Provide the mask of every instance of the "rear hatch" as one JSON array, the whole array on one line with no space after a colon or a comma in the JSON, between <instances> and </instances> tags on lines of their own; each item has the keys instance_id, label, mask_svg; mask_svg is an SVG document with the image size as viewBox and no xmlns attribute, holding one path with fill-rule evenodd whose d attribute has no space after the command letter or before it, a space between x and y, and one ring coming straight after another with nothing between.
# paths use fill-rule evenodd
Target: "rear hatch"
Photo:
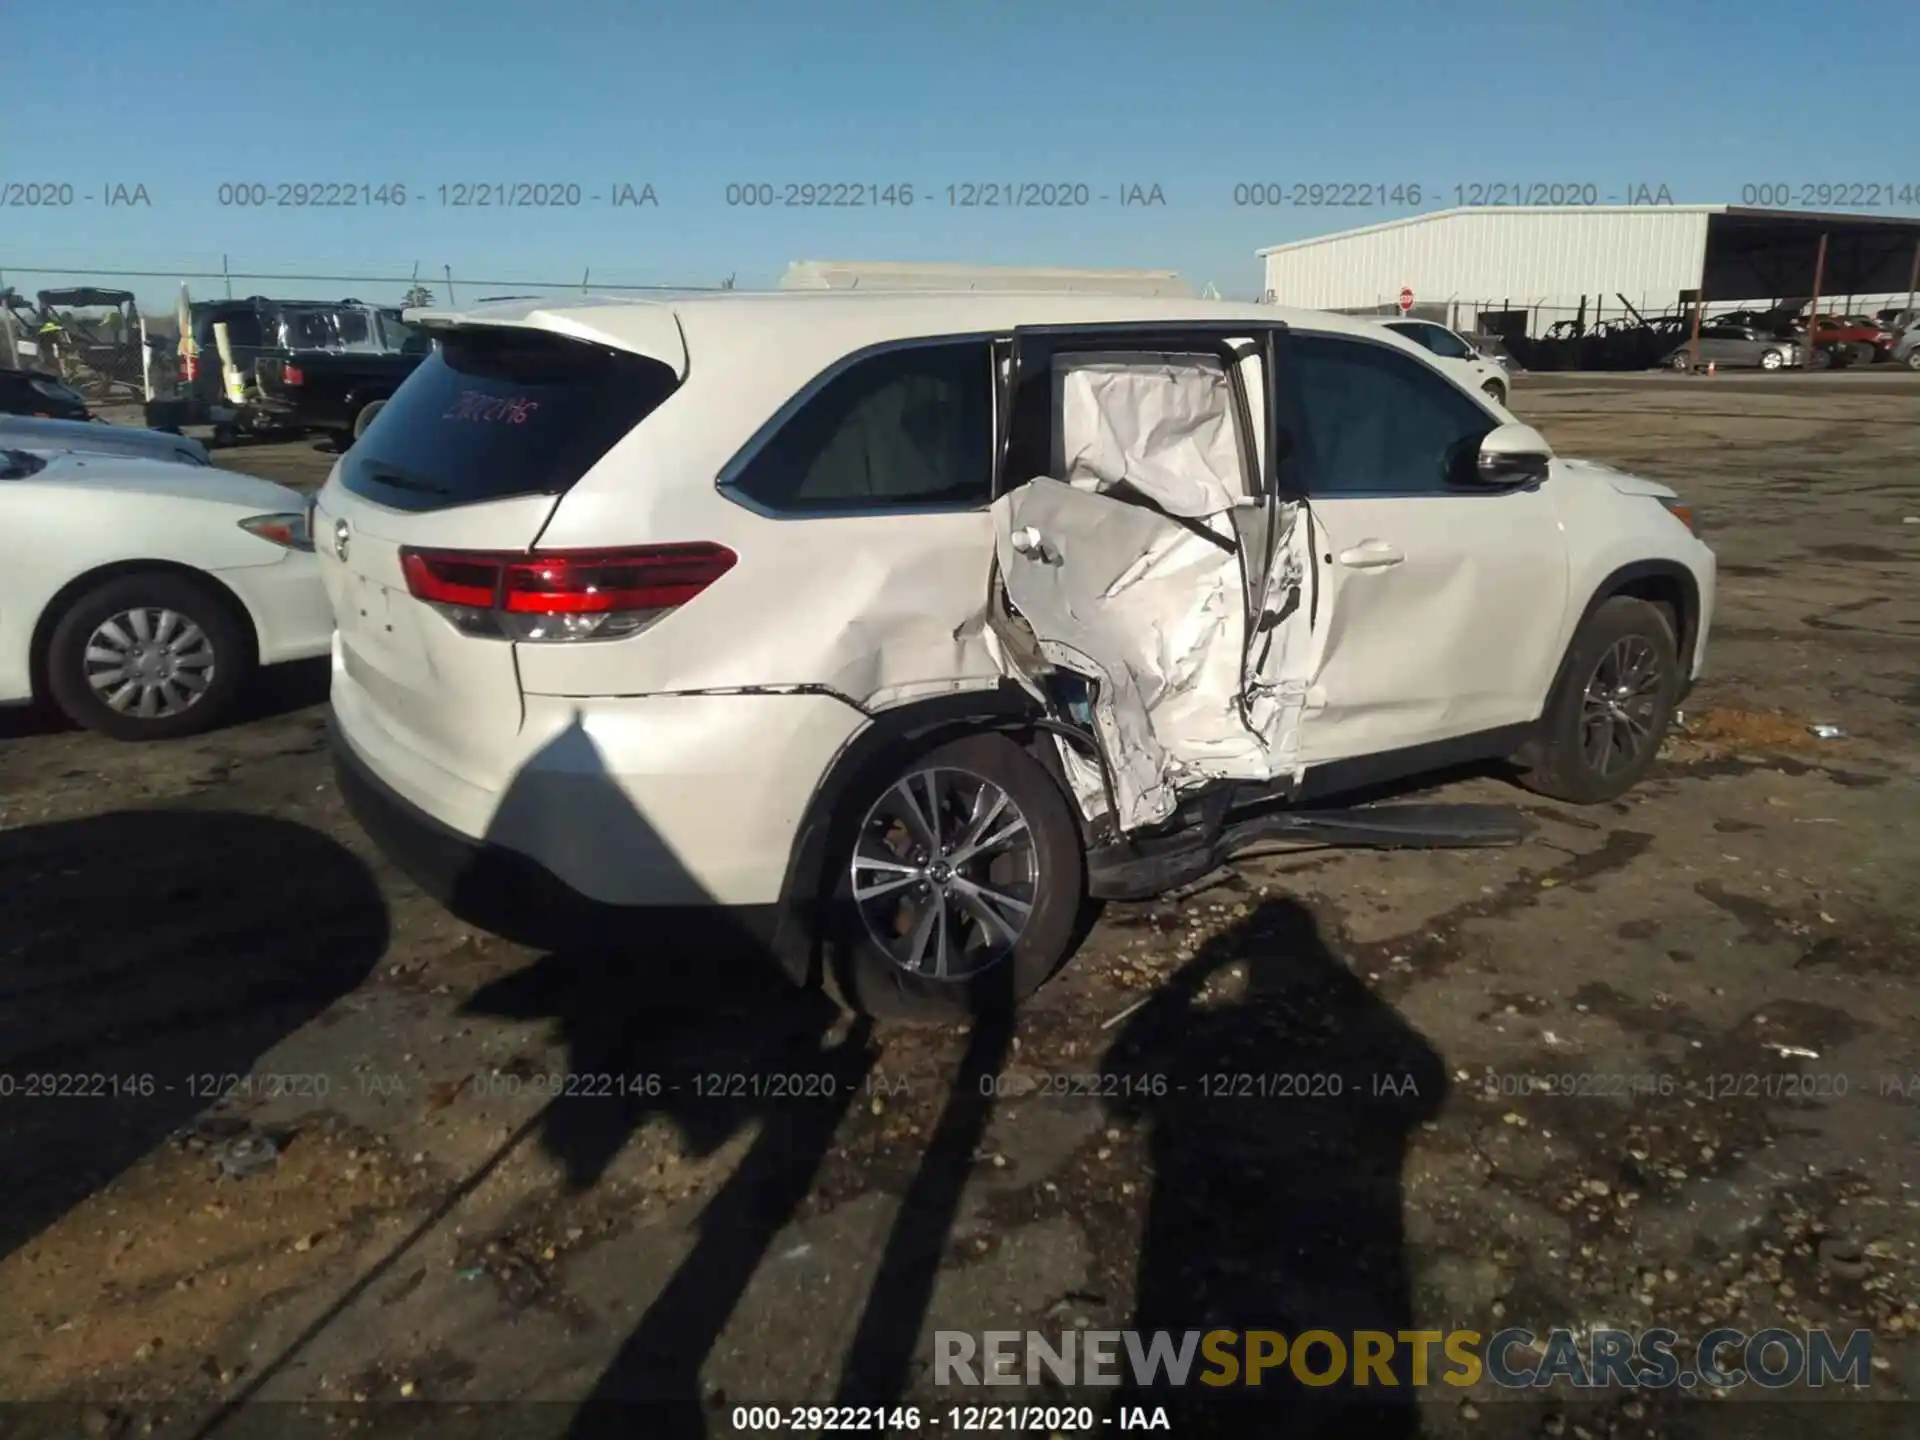
<instances>
[{"instance_id":1,"label":"rear hatch","mask_svg":"<svg viewBox=\"0 0 1920 1440\"><path fill-rule=\"evenodd\" d=\"M361 694L356 698L397 741L472 785L497 785L523 715L514 650L527 637L526 616L500 613L504 573L516 556L524 563L563 494L678 387L681 365L528 327L461 326L442 331L440 348L421 362L338 465L315 503L314 542L336 619L344 669Z\"/></svg>"}]
</instances>

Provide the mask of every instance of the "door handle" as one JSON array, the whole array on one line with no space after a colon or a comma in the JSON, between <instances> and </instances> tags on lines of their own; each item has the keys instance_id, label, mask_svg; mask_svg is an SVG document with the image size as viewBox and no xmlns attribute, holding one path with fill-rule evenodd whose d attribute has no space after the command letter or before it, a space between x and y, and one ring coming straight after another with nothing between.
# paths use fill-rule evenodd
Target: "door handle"
<instances>
[{"instance_id":1,"label":"door handle","mask_svg":"<svg viewBox=\"0 0 1920 1440\"><path fill-rule=\"evenodd\" d=\"M1357 569L1383 569L1402 563L1405 558L1403 552L1383 542L1376 540L1367 540L1340 553L1338 558L1342 565Z\"/></svg>"},{"instance_id":2,"label":"door handle","mask_svg":"<svg viewBox=\"0 0 1920 1440\"><path fill-rule=\"evenodd\" d=\"M1042 533L1032 526L1026 526L1009 534L1009 541L1015 552L1039 564L1056 565L1062 562L1060 552L1046 540Z\"/></svg>"}]
</instances>

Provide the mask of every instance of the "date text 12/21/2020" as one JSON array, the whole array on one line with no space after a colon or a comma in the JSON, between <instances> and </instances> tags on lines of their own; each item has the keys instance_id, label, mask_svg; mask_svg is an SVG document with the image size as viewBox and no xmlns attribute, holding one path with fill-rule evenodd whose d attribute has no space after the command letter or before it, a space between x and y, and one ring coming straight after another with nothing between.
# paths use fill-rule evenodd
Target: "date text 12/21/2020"
<instances>
[{"instance_id":1,"label":"date text 12/21/2020","mask_svg":"<svg viewBox=\"0 0 1920 1440\"><path fill-rule=\"evenodd\" d=\"M650 182L619 180L590 185L569 181L473 181L420 186L399 182L307 181L250 181L221 183L215 191L215 204L223 208L263 209L396 210L413 206L468 209L576 209L585 207L658 209L660 202L655 187Z\"/></svg>"},{"instance_id":2,"label":"date text 12/21/2020","mask_svg":"<svg viewBox=\"0 0 1920 1440\"><path fill-rule=\"evenodd\" d=\"M1241 208L1351 209L1384 208L1418 209L1449 205L1456 208L1531 207L1669 207L1676 204L1669 185L1640 182L1619 186L1590 181L1542 182L1472 182L1441 186L1414 182L1261 180L1240 182L1232 188L1232 204Z\"/></svg>"},{"instance_id":3,"label":"date text 12/21/2020","mask_svg":"<svg viewBox=\"0 0 1920 1440\"><path fill-rule=\"evenodd\" d=\"M993 180L930 185L901 182L834 181L736 182L725 185L721 199L730 208L783 209L907 209L919 204L959 209L1079 209L1107 206L1118 208L1166 208L1168 201L1164 185L1149 181L1095 182L1080 180Z\"/></svg>"}]
</instances>

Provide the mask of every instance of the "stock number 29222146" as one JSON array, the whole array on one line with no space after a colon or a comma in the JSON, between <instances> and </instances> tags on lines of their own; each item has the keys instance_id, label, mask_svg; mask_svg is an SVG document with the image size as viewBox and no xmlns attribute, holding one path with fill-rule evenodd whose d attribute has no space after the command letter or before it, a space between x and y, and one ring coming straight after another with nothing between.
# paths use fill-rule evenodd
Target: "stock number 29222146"
<instances>
[{"instance_id":1,"label":"stock number 29222146","mask_svg":"<svg viewBox=\"0 0 1920 1440\"><path fill-rule=\"evenodd\" d=\"M236 182L219 184L215 201L220 207L241 208L300 208L304 209L387 208L404 207L408 202L407 188L403 183L307 182Z\"/></svg>"}]
</instances>

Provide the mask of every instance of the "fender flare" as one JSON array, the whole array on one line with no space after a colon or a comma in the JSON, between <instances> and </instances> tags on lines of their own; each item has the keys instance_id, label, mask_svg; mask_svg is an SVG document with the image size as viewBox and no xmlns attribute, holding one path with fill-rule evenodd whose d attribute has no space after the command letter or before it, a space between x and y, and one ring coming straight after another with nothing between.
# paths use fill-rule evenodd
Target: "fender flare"
<instances>
[{"instance_id":1,"label":"fender flare","mask_svg":"<svg viewBox=\"0 0 1920 1440\"><path fill-rule=\"evenodd\" d=\"M1692 677L1694 652L1700 631L1700 601L1698 580L1688 567L1675 560L1654 559L1637 561L1615 568L1594 588L1568 638L1566 649L1543 701L1543 717L1564 684L1577 639L1599 606L1639 580L1655 579L1675 582L1680 593L1676 650L1680 666L1682 693L1689 686Z\"/></svg>"},{"instance_id":2,"label":"fender flare","mask_svg":"<svg viewBox=\"0 0 1920 1440\"><path fill-rule=\"evenodd\" d=\"M870 715L870 721L844 744L815 787L796 830L782 887L772 948L782 968L795 983L809 984L817 977L822 929L822 904L830 837L851 818L849 811L859 798L861 781L903 754L923 752L944 741L983 731L1018 731L1046 718L1042 709L1025 690L1008 680L995 687L905 703Z\"/></svg>"}]
</instances>

